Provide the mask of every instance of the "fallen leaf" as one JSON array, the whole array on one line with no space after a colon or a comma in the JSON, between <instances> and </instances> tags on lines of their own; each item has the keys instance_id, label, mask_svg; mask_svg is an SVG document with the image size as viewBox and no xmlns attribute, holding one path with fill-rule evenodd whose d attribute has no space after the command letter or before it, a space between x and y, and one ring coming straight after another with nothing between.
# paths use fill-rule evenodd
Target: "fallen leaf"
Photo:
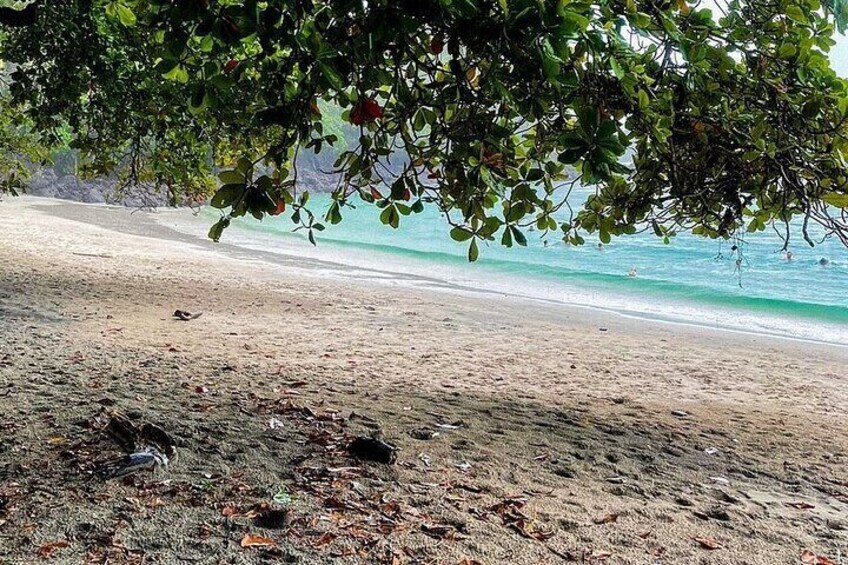
<instances>
[{"instance_id":1,"label":"fallen leaf","mask_svg":"<svg viewBox=\"0 0 848 565\"><path fill-rule=\"evenodd\" d=\"M589 557L590 562L593 561L598 561L603 562L612 557L612 553L608 551L604 551L594 550Z\"/></svg>"},{"instance_id":2,"label":"fallen leaf","mask_svg":"<svg viewBox=\"0 0 848 565\"><path fill-rule=\"evenodd\" d=\"M607 524L616 522L619 516L619 513L609 513L602 517L597 517L593 519L593 523L597 525L603 524Z\"/></svg>"},{"instance_id":3,"label":"fallen leaf","mask_svg":"<svg viewBox=\"0 0 848 565\"><path fill-rule=\"evenodd\" d=\"M475 559L474 559L465 558L460 561L459 561L457 565L484 565L482 562Z\"/></svg>"},{"instance_id":4,"label":"fallen leaf","mask_svg":"<svg viewBox=\"0 0 848 565\"><path fill-rule=\"evenodd\" d=\"M317 548L331 543L337 536L331 532L324 532L320 537L315 540L308 542L313 548Z\"/></svg>"},{"instance_id":5,"label":"fallen leaf","mask_svg":"<svg viewBox=\"0 0 848 565\"><path fill-rule=\"evenodd\" d=\"M54 542L46 543L40 546L37 551L38 556L43 559L49 559L56 550L61 548L65 548L69 546L69 542L65 540L62 540Z\"/></svg>"},{"instance_id":6,"label":"fallen leaf","mask_svg":"<svg viewBox=\"0 0 848 565\"><path fill-rule=\"evenodd\" d=\"M276 545L276 542L272 539L263 536L247 533L242 539L240 543L241 547L245 548L248 547L272 547Z\"/></svg>"},{"instance_id":7,"label":"fallen leaf","mask_svg":"<svg viewBox=\"0 0 848 565\"><path fill-rule=\"evenodd\" d=\"M709 537L695 537L693 540L700 544L702 548L710 550L714 550L722 548L722 546L715 538Z\"/></svg>"},{"instance_id":8,"label":"fallen leaf","mask_svg":"<svg viewBox=\"0 0 848 565\"><path fill-rule=\"evenodd\" d=\"M805 510L814 508L816 507L808 502L801 501L797 502L786 503L792 507L801 510Z\"/></svg>"},{"instance_id":9,"label":"fallen leaf","mask_svg":"<svg viewBox=\"0 0 848 565\"><path fill-rule=\"evenodd\" d=\"M429 524L425 523L421 525L422 532L436 539L463 539L467 537L458 532L454 526L446 524Z\"/></svg>"},{"instance_id":10,"label":"fallen leaf","mask_svg":"<svg viewBox=\"0 0 848 565\"><path fill-rule=\"evenodd\" d=\"M825 556L817 555L810 550L804 550L800 557L801 562L805 565L835 565L837 564Z\"/></svg>"}]
</instances>

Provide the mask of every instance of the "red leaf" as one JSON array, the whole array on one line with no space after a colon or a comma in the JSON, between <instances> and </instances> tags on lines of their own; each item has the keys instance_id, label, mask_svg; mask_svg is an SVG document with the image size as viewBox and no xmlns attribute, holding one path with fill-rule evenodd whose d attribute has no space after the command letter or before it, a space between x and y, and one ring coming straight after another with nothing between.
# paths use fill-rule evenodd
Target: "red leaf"
<instances>
[{"instance_id":1,"label":"red leaf","mask_svg":"<svg viewBox=\"0 0 848 565\"><path fill-rule=\"evenodd\" d=\"M809 550L804 550L800 557L801 562L805 565L836 565L836 563L829 559L827 556L817 555L813 552Z\"/></svg>"},{"instance_id":2,"label":"red leaf","mask_svg":"<svg viewBox=\"0 0 848 565\"><path fill-rule=\"evenodd\" d=\"M231 59L231 60L227 62L223 70L224 75L225 74L229 74L234 70L237 68L240 63L239 61L235 59Z\"/></svg>"},{"instance_id":3,"label":"red leaf","mask_svg":"<svg viewBox=\"0 0 848 565\"><path fill-rule=\"evenodd\" d=\"M276 545L276 542L272 539L255 534L248 534L250 533L244 535L240 543L241 547L245 548L248 547L272 547Z\"/></svg>"},{"instance_id":4,"label":"red leaf","mask_svg":"<svg viewBox=\"0 0 848 565\"><path fill-rule=\"evenodd\" d=\"M361 107L357 105L351 110L349 118L351 123L355 125L361 125L365 123L365 116Z\"/></svg>"},{"instance_id":5,"label":"red leaf","mask_svg":"<svg viewBox=\"0 0 848 565\"><path fill-rule=\"evenodd\" d=\"M372 121L382 117L384 113L384 109L373 99L369 98L362 103L362 107L366 117L368 121Z\"/></svg>"},{"instance_id":6,"label":"red leaf","mask_svg":"<svg viewBox=\"0 0 848 565\"><path fill-rule=\"evenodd\" d=\"M37 551L38 556L43 559L49 559L56 550L61 548L65 548L69 546L69 542L65 540L55 541L57 542L46 543L40 546Z\"/></svg>"},{"instance_id":7,"label":"red leaf","mask_svg":"<svg viewBox=\"0 0 848 565\"><path fill-rule=\"evenodd\" d=\"M371 187L370 191L371 195L373 198L378 200L384 198L381 194L376 188L372 187Z\"/></svg>"},{"instance_id":8,"label":"red leaf","mask_svg":"<svg viewBox=\"0 0 848 565\"><path fill-rule=\"evenodd\" d=\"M275 209L271 214L271 215L276 216L282 214L286 209L286 204L285 200L281 198L281 199L278 200L277 205Z\"/></svg>"},{"instance_id":9,"label":"red leaf","mask_svg":"<svg viewBox=\"0 0 848 565\"><path fill-rule=\"evenodd\" d=\"M440 37L437 36L432 38L430 45L430 49L431 53L436 54L441 54L444 49L444 40Z\"/></svg>"},{"instance_id":10,"label":"red leaf","mask_svg":"<svg viewBox=\"0 0 848 565\"><path fill-rule=\"evenodd\" d=\"M694 540L700 544L703 549L713 550L720 549L722 546L715 538L707 537L695 537Z\"/></svg>"}]
</instances>

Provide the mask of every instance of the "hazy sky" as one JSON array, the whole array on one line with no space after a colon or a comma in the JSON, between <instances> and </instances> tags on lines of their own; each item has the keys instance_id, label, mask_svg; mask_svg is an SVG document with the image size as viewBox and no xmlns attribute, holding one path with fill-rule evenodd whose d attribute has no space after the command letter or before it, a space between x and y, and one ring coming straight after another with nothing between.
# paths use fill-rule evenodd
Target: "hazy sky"
<instances>
[{"instance_id":1,"label":"hazy sky","mask_svg":"<svg viewBox=\"0 0 848 565\"><path fill-rule=\"evenodd\" d=\"M831 53L831 58L835 69L843 78L848 78L848 35L843 36L837 34L836 39L838 43Z\"/></svg>"}]
</instances>

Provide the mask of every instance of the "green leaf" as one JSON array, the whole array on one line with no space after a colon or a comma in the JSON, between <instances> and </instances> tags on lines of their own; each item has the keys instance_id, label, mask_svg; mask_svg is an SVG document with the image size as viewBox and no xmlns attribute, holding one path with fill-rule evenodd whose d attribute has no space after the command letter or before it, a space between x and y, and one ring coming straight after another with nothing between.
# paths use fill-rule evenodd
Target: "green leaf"
<instances>
[{"instance_id":1,"label":"green leaf","mask_svg":"<svg viewBox=\"0 0 848 565\"><path fill-rule=\"evenodd\" d=\"M786 15L791 19L799 23L805 24L808 23L808 19L803 9L796 5L791 5L786 8Z\"/></svg>"},{"instance_id":2,"label":"green leaf","mask_svg":"<svg viewBox=\"0 0 848 565\"><path fill-rule=\"evenodd\" d=\"M137 21L136 15L134 13L131 8L122 3L116 3L115 6L117 14L121 24L127 27L131 27L135 25Z\"/></svg>"},{"instance_id":3,"label":"green leaf","mask_svg":"<svg viewBox=\"0 0 848 565\"><path fill-rule=\"evenodd\" d=\"M794 57L797 52L796 47L790 43L785 43L779 48L778 53L779 57L784 59L788 59Z\"/></svg>"},{"instance_id":4,"label":"green leaf","mask_svg":"<svg viewBox=\"0 0 848 565\"><path fill-rule=\"evenodd\" d=\"M452 239L458 242L462 242L468 240L473 236L473 232L463 227L455 227L450 231L450 235Z\"/></svg>"},{"instance_id":5,"label":"green leaf","mask_svg":"<svg viewBox=\"0 0 848 565\"><path fill-rule=\"evenodd\" d=\"M197 86L190 99L189 110L192 114L197 115L206 107L206 91L204 83Z\"/></svg>"},{"instance_id":6,"label":"green leaf","mask_svg":"<svg viewBox=\"0 0 848 565\"><path fill-rule=\"evenodd\" d=\"M639 89L637 94L639 106L642 111L648 108L650 104L650 100L648 95L645 90Z\"/></svg>"},{"instance_id":7,"label":"green leaf","mask_svg":"<svg viewBox=\"0 0 848 565\"><path fill-rule=\"evenodd\" d=\"M215 242L219 242L223 232L230 224L230 218L224 217L215 223L210 229L207 236Z\"/></svg>"},{"instance_id":8,"label":"green leaf","mask_svg":"<svg viewBox=\"0 0 848 565\"><path fill-rule=\"evenodd\" d=\"M614 75L620 80L625 76L625 72L618 61L615 57L610 57L609 63Z\"/></svg>"},{"instance_id":9,"label":"green leaf","mask_svg":"<svg viewBox=\"0 0 848 565\"><path fill-rule=\"evenodd\" d=\"M841 194L833 192L828 192L830 193L826 193L822 196L822 200L826 203L832 206L840 208L848 208L848 194Z\"/></svg>"},{"instance_id":10,"label":"green leaf","mask_svg":"<svg viewBox=\"0 0 848 565\"><path fill-rule=\"evenodd\" d=\"M468 258L470 262L476 262L479 256L479 251L477 242L476 237L474 240L473 238L468 251Z\"/></svg>"},{"instance_id":11,"label":"green leaf","mask_svg":"<svg viewBox=\"0 0 848 565\"><path fill-rule=\"evenodd\" d=\"M323 75L335 90L342 90L344 87L344 83L341 77L335 69L326 63L320 62L318 65Z\"/></svg>"},{"instance_id":12,"label":"green leaf","mask_svg":"<svg viewBox=\"0 0 848 565\"><path fill-rule=\"evenodd\" d=\"M381 222L385 225L389 225L393 228L398 228L399 224L399 215L394 205L390 205L385 208L381 214L380 217Z\"/></svg>"},{"instance_id":13,"label":"green leaf","mask_svg":"<svg viewBox=\"0 0 848 565\"><path fill-rule=\"evenodd\" d=\"M177 64L169 71L163 74L163 78L185 84L188 82L188 73L186 69L181 65Z\"/></svg>"},{"instance_id":14,"label":"green leaf","mask_svg":"<svg viewBox=\"0 0 848 565\"><path fill-rule=\"evenodd\" d=\"M586 153L588 147L584 146L585 147L579 148L568 149L558 155L558 161L564 164L570 165L575 163L581 159Z\"/></svg>"},{"instance_id":15,"label":"green leaf","mask_svg":"<svg viewBox=\"0 0 848 565\"><path fill-rule=\"evenodd\" d=\"M527 246L527 242L526 238L519 228L515 226L510 226L510 230L516 243L521 246L525 247Z\"/></svg>"},{"instance_id":16,"label":"green leaf","mask_svg":"<svg viewBox=\"0 0 848 565\"><path fill-rule=\"evenodd\" d=\"M243 173L237 170L226 170L220 172L218 176L222 183L227 184L238 184L245 185L245 177Z\"/></svg>"},{"instance_id":17,"label":"green leaf","mask_svg":"<svg viewBox=\"0 0 848 565\"><path fill-rule=\"evenodd\" d=\"M210 204L212 207L220 209L231 206L236 199L238 197L242 194L245 188L244 184L227 184L218 189L211 199Z\"/></svg>"},{"instance_id":18,"label":"green leaf","mask_svg":"<svg viewBox=\"0 0 848 565\"><path fill-rule=\"evenodd\" d=\"M513 240L511 230L510 228L505 228L501 240L501 244L506 247L511 248L513 245Z\"/></svg>"}]
</instances>

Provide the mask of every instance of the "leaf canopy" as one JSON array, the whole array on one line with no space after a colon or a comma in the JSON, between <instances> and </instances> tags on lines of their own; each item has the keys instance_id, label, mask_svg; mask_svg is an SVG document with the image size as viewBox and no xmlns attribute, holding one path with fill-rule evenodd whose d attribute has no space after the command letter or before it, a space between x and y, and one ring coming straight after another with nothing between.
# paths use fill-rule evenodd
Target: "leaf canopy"
<instances>
[{"instance_id":1,"label":"leaf canopy","mask_svg":"<svg viewBox=\"0 0 848 565\"><path fill-rule=\"evenodd\" d=\"M559 232L564 240L577 245L594 233L601 241L647 229L664 239L683 229L715 238L803 219L805 238L809 222L822 223L827 233L848 243L848 128L848 84L831 69L828 58L835 31L848 25L848 0L722 0L714 11L685 0L417 0L67 0L36 4L37 16L25 26L7 24L0 13L0 56L9 70L4 103L21 110L45 136L68 127L90 173L122 169L128 181L150 181L171 191L174 201L203 198L213 191L212 205L226 211L209 235L217 240L233 217L286 213L312 237L325 226L311 210L298 173L308 152L334 155L333 201L322 220L335 224L343 219L345 207L361 201L378 206L380 222L397 229L406 216L434 205L444 214L455 240L469 242L468 259L477 259L480 240L524 245L526 228ZM568 197L574 186L592 185L597 189L578 207Z\"/></svg>"}]
</instances>

